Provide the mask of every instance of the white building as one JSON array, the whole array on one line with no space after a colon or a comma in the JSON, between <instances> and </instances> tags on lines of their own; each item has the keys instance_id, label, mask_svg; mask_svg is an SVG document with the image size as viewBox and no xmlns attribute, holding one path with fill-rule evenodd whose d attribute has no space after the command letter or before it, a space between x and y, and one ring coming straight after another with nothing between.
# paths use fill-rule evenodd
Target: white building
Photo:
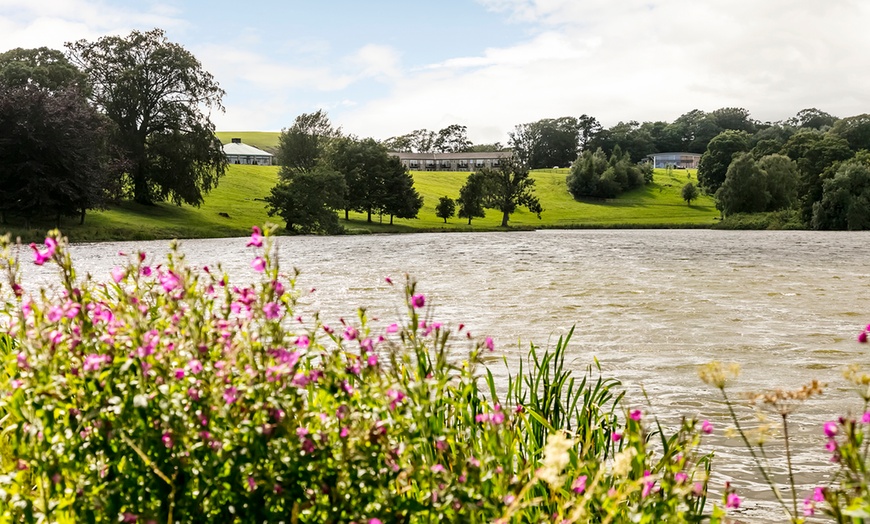
<instances>
[{"instance_id":1,"label":"white building","mask_svg":"<svg viewBox=\"0 0 870 524\"><path fill-rule=\"evenodd\" d=\"M273 155L267 152L246 144L242 143L240 138L232 138L231 143L222 145L229 164L264 165L272 165L273 161Z\"/></svg>"},{"instance_id":2,"label":"white building","mask_svg":"<svg viewBox=\"0 0 870 524\"><path fill-rule=\"evenodd\" d=\"M499 152L478 152L456 153L421 153L391 152L390 154L399 158L404 166L409 170L416 171L473 171L485 167L489 168L498 167L502 160L511 158L513 154L510 150Z\"/></svg>"}]
</instances>

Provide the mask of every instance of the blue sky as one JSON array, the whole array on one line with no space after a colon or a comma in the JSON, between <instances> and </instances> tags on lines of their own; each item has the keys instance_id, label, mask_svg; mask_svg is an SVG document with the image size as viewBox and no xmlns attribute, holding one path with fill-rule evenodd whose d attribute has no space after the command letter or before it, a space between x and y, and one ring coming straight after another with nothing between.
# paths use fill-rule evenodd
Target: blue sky
<instances>
[{"instance_id":1,"label":"blue sky","mask_svg":"<svg viewBox=\"0 0 870 524\"><path fill-rule=\"evenodd\" d=\"M870 47L870 3L859 0L395 0L244 1L0 0L0 51L17 47L62 47L64 42L161 27L171 39L193 52L226 90L225 112L212 115L218 129L276 131L291 125L296 115L322 108L347 132L382 139L423 128L436 130L454 123L466 125L473 142L505 141L512 126L544 118L590 114L607 126L626 120L671 120L690 110L737 106L747 108L756 119L770 121L788 118L803 108L816 107L841 117L870 112L870 71L865 54Z\"/></svg>"}]
</instances>

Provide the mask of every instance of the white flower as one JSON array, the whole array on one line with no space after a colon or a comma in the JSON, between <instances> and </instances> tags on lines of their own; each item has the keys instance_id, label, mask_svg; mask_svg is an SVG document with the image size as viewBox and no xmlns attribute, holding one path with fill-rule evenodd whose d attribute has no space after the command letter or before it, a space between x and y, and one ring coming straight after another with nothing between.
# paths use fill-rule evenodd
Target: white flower
<instances>
[{"instance_id":1,"label":"white flower","mask_svg":"<svg viewBox=\"0 0 870 524\"><path fill-rule=\"evenodd\" d=\"M133 403L135 407L146 407L147 405L147 396L143 394L137 394L139 395L135 395L133 399Z\"/></svg>"},{"instance_id":2,"label":"white flower","mask_svg":"<svg viewBox=\"0 0 870 524\"><path fill-rule=\"evenodd\" d=\"M574 440L567 437L566 433L560 431L549 436L547 443L544 449L543 466L537 470L537 477L542 480L554 488L560 487L563 483L561 473L570 461L569 450L573 448L574 444Z\"/></svg>"}]
</instances>

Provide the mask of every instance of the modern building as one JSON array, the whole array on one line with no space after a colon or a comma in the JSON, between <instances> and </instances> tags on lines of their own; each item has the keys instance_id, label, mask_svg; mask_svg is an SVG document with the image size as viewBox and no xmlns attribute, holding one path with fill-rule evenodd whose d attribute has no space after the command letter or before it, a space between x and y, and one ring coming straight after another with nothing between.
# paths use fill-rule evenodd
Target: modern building
<instances>
[{"instance_id":1,"label":"modern building","mask_svg":"<svg viewBox=\"0 0 870 524\"><path fill-rule=\"evenodd\" d=\"M391 152L390 154L398 157L406 168L413 171L473 171L485 167L497 167L503 159L510 158L513 154L510 150L500 152L439 153L419 153Z\"/></svg>"},{"instance_id":2,"label":"modern building","mask_svg":"<svg viewBox=\"0 0 870 524\"><path fill-rule=\"evenodd\" d=\"M222 145L229 164L264 165L272 165L273 161L273 155L267 152L246 144L242 143L240 138L232 138L231 143Z\"/></svg>"},{"instance_id":3,"label":"modern building","mask_svg":"<svg viewBox=\"0 0 870 524\"><path fill-rule=\"evenodd\" d=\"M683 152L665 152L647 155L647 157L653 164L653 168L665 168L669 166L677 168L697 169L702 154Z\"/></svg>"}]
</instances>

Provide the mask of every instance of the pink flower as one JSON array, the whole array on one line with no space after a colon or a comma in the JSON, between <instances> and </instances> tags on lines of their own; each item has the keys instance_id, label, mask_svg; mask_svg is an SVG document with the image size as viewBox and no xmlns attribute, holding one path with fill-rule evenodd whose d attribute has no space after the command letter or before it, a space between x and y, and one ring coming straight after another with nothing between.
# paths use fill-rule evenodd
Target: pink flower
<instances>
[{"instance_id":1,"label":"pink flower","mask_svg":"<svg viewBox=\"0 0 870 524\"><path fill-rule=\"evenodd\" d=\"M355 340L358 336L358 330L352 326L346 326L343 336L346 340L350 341Z\"/></svg>"},{"instance_id":2,"label":"pink flower","mask_svg":"<svg viewBox=\"0 0 870 524\"><path fill-rule=\"evenodd\" d=\"M726 500L726 508L739 508L741 502L741 498L735 493L728 493Z\"/></svg>"},{"instance_id":3,"label":"pink flower","mask_svg":"<svg viewBox=\"0 0 870 524\"><path fill-rule=\"evenodd\" d=\"M270 320L274 320L280 317L281 312L281 308L279 304L274 302L268 302L263 307L263 311L266 318Z\"/></svg>"},{"instance_id":4,"label":"pink flower","mask_svg":"<svg viewBox=\"0 0 870 524\"><path fill-rule=\"evenodd\" d=\"M398 330L398 325L395 323L391 324L386 328L386 333L396 333Z\"/></svg>"},{"instance_id":5,"label":"pink flower","mask_svg":"<svg viewBox=\"0 0 870 524\"><path fill-rule=\"evenodd\" d=\"M188 362L187 366L191 373L195 375L201 372L203 368L201 363L198 359L193 359Z\"/></svg>"},{"instance_id":6,"label":"pink flower","mask_svg":"<svg viewBox=\"0 0 870 524\"><path fill-rule=\"evenodd\" d=\"M411 304L413 308L418 309L424 307L425 303L425 296L422 294L416 294L411 297Z\"/></svg>"},{"instance_id":7,"label":"pink flower","mask_svg":"<svg viewBox=\"0 0 870 524\"><path fill-rule=\"evenodd\" d=\"M868 340L868 332L866 331L862 331L859 335L857 340L861 343L866 343Z\"/></svg>"},{"instance_id":8,"label":"pink flower","mask_svg":"<svg viewBox=\"0 0 870 524\"><path fill-rule=\"evenodd\" d=\"M702 431L706 434L711 434L713 431L713 425L708 421L710 420L704 420L701 427Z\"/></svg>"},{"instance_id":9,"label":"pink flower","mask_svg":"<svg viewBox=\"0 0 870 524\"><path fill-rule=\"evenodd\" d=\"M582 494L586 489L587 476L583 475L576 478L573 482L571 486L572 491L578 494Z\"/></svg>"},{"instance_id":10,"label":"pink flower","mask_svg":"<svg viewBox=\"0 0 870 524\"><path fill-rule=\"evenodd\" d=\"M163 443L166 448L172 448L174 444L174 443L171 437L170 433L167 432L163 434L161 439Z\"/></svg>"},{"instance_id":11,"label":"pink flower","mask_svg":"<svg viewBox=\"0 0 870 524\"><path fill-rule=\"evenodd\" d=\"M803 502L803 516L813 516L815 513L814 503L807 497Z\"/></svg>"},{"instance_id":12,"label":"pink flower","mask_svg":"<svg viewBox=\"0 0 870 524\"><path fill-rule=\"evenodd\" d=\"M124 513L123 514L122 521L120 522L129 524L130 523L136 523L139 517L135 514L127 512L126 512Z\"/></svg>"},{"instance_id":13,"label":"pink flower","mask_svg":"<svg viewBox=\"0 0 870 524\"><path fill-rule=\"evenodd\" d=\"M111 362L111 357L107 355L90 354L85 357L83 363L83 370L86 372L90 372L97 371L105 364Z\"/></svg>"},{"instance_id":14,"label":"pink flower","mask_svg":"<svg viewBox=\"0 0 870 524\"><path fill-rule=\"evenodd\" d=\"M140 274L146 277L150 277L152 273L152 271L151 267L147 266L143 266L140 270Z\"/></svg>"},{"instance_id":15,"label":"pink flower","mask_svg":"<svg viewBox=\"0 0 870 524\"><path fill-rule=\"evenodd\" d=\"M180 286L181 282L179 278L176 274L171 271L163 273L159 276L159 280L162 287L164 291L168 293L176 289Z\"/></svg>"},{"instance_id":16,"label":"pink flower","mask_svg":"<svg viewBox=\"0 0 870 524\"><path fill-rule=\"evenodd\" d=\"M642 414L641 410L637 409L630 412L630 416L631 420L636 421L636 422L641 420L642 416Z\"/></svg>"},{"instance_id":17,"label":"pink flower","mask_svg":"<svg viewBox=\"0 0 870 524\"><path fill-rule=\"evenodd\" d=\"M256 483L253 477L252 476L248 476L247 481L247 483L249 491L254 491L256 488Z\"/></svg>"},{"instance_id":18,"label":"pink flower","mask_svg":"<svg viewBox=\"0 0 870 524\"><path fill-rule=\"evenodd\" d=\"M229 405L233 403L237 400L237 388L231 386L225 390L223 394L223 398L226 404Z\"/></svg>"},{"instance_id":19,"label":"pink flower","mask_svg":"<svg viewBox=\"0 0 870 524\"><path fill-rule=\"evenodd\" d=\"M373 367L377 366L378 362L378 358L377 354L373 353L367 357L367 364L369 367Z\"/></svg>"},{"instance_id":20,"label":"pink flower","mask_svg":"<svg viewBox=\"0 0 870 524\"><path fill-rule=\"evenodd\" d=\"M507 505L511 505L516 499L514 495L506 495L503 499L504 504Z\"/></svg>"},{"instance_id":21,"label":"pink flower","mask_svg":"<svg viewBox=\"0 0 870 524\"><path fill-rule=\"evenodd\" d=\"M870 411L863 413L863 415L861 421L865 424L870 424Z\"/></svg>"},{"instance_id":22,"label":"pink flower","mask_svg":"<svg viewBox=\"0 0 870 524\"><path fill-rule=\"evenodd\" d=\"M123 280L126 275L126 270L121 267L117 266L112 269L111 274L112 278L115 283L119 283Z\"/></svg>"},{"instance_id":23,"label":"pink flower","mask_svg":"<svg viewBox=\"0 0 870 524\"><path fill-rule=\"evenodd\" d=\"M825 488L819 486L814 489L813 498L814 501L819 502L824 502L825 500Z\"/></svg>"},{"instance_id":24,"label":"pink flower","mask_svg":"<svg viewBox=\"0 0 870 524\"><path fill-rule=\"evenodd\" d=\"M433 473L437 473L444 472L445 470L444 466L439 463L440 464L435 464L430 467L430 469Z\"/></svg>"},{"instance_id":25,"label":"pink flower","mask_svg":"<svg viewBox=\"0 0 870 524\"><path fill-rule=\"evenodd\" d=\"M376 518L373 518L368 521L368 524L382 524L382 522L380 519Z\"/></svg>"},{"instance_id":26,"label":"pink flower","mask_svg":"<svg viewBox=\"0 0 870 524\"><path fill-rule=\"evenodd\" d=\"M246 247L262 247L263 241L262 233L261 229L257 226L252 226L252 233L250 239L246 245Z\"/></svg>"},{"instance_id":27,"label":"pink flower","mask_svg":"<svg viewBox=\"0 0 870 524\"><path fill-rule=\"evenodd\" d=\"M837 423L833 421L829 421L824 424L823 428L825 435L829 438L834 437L838 432Z\"/></svg>"},{"instance_id":28,"label":"pink flower","mask_svg":"<svg viewBox=\"0 0 870 524\"><path fill-rule=\"evenodd\" d=\"M340 438L346 438L349 434L349 428L345 427L342 427L339 434Z\"/></svg>"},{"instance_id":29,"label":"pink flower","mask_svg":"<svg viewBox=\"0 0 870 524\"><path fill-rule=\"evenodd\" d=\"M264 272L266 267L266 262L264 258L258 256L253 259L251 263L251 267L258 272Z\"/></svg>"},{"instance_id":30,"label":"pink flower","mask_svg":"<svg viewBox=\"0 0 870 524\"><path fill-rule=\"evenodd\" d=\"M185 375L185 371L182 369L176 369L174 373L175 378L179 380L183 379Z\"/></svg>"},{"instance_id":31,"label":"pink flower","mask_svg":"<svg viewBox=\"0 0 870 524\"><path fill-rule=\"evenodd\" d=\"M678 484L682 484L686 482L688 478L688 475L684 472L681 471L676 473L674 477L674 481Z\"/></svg>"},{"instance_id":32,"label":"pink flower","mask_svg":"<svg viewBox=\"0 0 870 524\"><path fill-rule=\"evenodd\" d=\"M617 442L621 440L622 438L622 434L617 432L613 432L611 435L611 438L613 442Z\"/></svg>"},{"instance_id":33,"label":"pink flower","mask_svg":"<svg viewBox=\"0 0 870 524\"><path fill-rule=\"evenodd\" d=\"M49 310L46 317L49 322L57 322L63 318L63 311L60 307L56 306L52 306Z\"/></svg>"},{"instance_id":34,"label":"pink flower","mask_svg":"<svg viewBox=\"0 0 870 524\"><path fill-rule=\"evenodd\" d=\"M492 338L490 337L486 337L484 344L488 351L494 351L494 343Z\"/></svg>"},{"instance_id":35,"label":"pink flower","mask_svg":"<svg viewBox=\"0 0 870 524\"><path fill-rule=\"evenodd\" d=\"M57 242L53 238L47 237L44 243L47 251L42 252L37 248L36 244L32 243L30 245L31 249L33 249L35 258L34 263L37 265L42 265L54 256L57 246Z\"/></svg>"},{"instance_id":36,"label":"pink flower","mask_svg":"<svg viewBox=\"0 0 870 524\"><path fill-rule=\"evenodd\" d=\"M284 285L280 282L276 280L272 282L272 286L274 291L276 295L280 297L281 296L285 293L285 289Z\"/></svg>"},{"instance_id":37,"label":"pink flower","mask_svg":"<svg viewBox=\"0 0 870 524\"><path fill-rule=\"evenodd\" d=\"M385 282L388 284L392 285L393 283L392 279L389 277L385 277Z\"/></svg>"}]
</instances>

